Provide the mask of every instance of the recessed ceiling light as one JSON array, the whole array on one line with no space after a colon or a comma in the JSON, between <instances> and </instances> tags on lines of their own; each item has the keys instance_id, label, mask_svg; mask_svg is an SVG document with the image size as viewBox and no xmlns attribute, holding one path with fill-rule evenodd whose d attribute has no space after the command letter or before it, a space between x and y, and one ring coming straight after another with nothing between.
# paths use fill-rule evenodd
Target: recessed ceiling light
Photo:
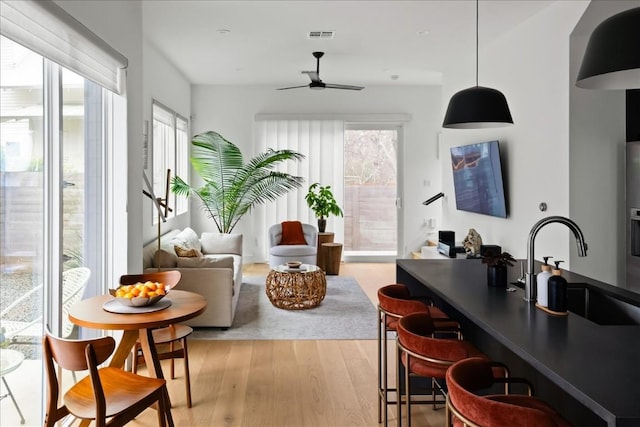
<instances>
[{"instance_id":1,"label":"recessed ceiling light","mask_svg":"<svg viewBox=\"0 0 640 427\"><path fill-rule=\"evenodd\" d=\"M218 33L222 35L225 35L230 33L232 31L228 29L218 29L217 32Z\"/></svg>"}]
</instances>

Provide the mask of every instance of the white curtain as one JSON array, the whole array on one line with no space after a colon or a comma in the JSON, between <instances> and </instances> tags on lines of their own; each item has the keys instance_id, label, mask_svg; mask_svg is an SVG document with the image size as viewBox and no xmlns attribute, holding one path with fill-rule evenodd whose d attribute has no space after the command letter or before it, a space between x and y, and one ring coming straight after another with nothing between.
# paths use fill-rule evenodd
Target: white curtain
<instances>
[{"instance_id":1,"label":"white curtain","mask_svg":"<svg viewBox=\"0 0 640 427\"><path fill-rule=\"evenodd\" d=\"M125 89L125 70L129 61L122 55L51 0L0 0L0 34L81 75L118 94L123 94Z\"/></svg>"},{"instance_id":2,"label":"white curtain","mask_svg":"<svg viewBox=\"0 0 640 427\"><path fill-rule=\"evenodd\" d=\"M323 186L329 185L339 205L344 209L344 122L340 120L263 120L257 119L256 124L256 153L264 151L269 148L276 149L290 149L305 154L306 158L300 162L288 162L282 167L282 171L305 178L305 182L301 188L290 192L275 202L267 204L256 211L258 222L262 224L265 236L271 225L287 220L297 220L317 226L317 220L305 201L309 185L318 182ZM344 242L344 221L342 217L332 217L327 219L326 231L335 232L335 242ZM265 245L264 254L268 253Z\"/></svg>"}]
</instances>

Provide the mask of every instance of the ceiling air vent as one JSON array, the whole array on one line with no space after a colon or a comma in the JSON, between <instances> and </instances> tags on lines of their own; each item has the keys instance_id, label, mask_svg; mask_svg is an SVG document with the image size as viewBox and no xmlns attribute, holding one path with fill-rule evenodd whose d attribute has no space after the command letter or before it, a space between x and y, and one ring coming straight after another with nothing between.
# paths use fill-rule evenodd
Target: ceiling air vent
<instances>
[{"instance_id":1,"label":"ceiling air vent","mask_svg":"<svg viewBox=\"0 0 640 427\"><path fill-rule=\"evenodd\" d=\"M334 31L310 31L308 34L308 38L311 39L333 39L335 34Z\"/></svg>"}]
</instances>

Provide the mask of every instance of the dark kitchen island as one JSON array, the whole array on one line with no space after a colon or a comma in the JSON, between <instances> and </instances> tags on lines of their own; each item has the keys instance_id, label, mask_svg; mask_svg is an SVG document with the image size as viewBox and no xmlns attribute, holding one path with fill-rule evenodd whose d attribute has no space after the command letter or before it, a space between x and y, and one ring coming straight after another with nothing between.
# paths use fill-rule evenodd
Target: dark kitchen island
<instances>
[{"instance_id":1,"label":"dark kitchen island","mask_svg":"<svg viewBox=\"0 0 640 427\"><path fill-rule=\"evenodd\" d=\"M536 395L547 401L576 426L640 426L640 326L633 324L602 325L571 312L566 316L554 316L537 309L534 304L523 301L524 291L519 288L512 292L501 289L491 288L486 285L486 266L477 259L409 260L397 260L397 282L409 286L413 294L430 297L450 315L461 322L465 338L471 341L493 359L507 363L514 376L525 376L533 382ZM612 295L628 304L640 307L640 295L565 271L565 276L570 283L579 283ZM519 267L509 268L510 282L515 282L519 273Z\"/></svg>"}]
</instances>

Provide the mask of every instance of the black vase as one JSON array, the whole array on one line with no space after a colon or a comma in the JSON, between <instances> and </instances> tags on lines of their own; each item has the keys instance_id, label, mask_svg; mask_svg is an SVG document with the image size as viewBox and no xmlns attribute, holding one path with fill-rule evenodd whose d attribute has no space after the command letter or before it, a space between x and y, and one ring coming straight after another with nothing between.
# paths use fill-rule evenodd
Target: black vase
<instances>
[{"instance_id":1,"label":"black vase","mask_svg":"<svg viewBox=\"0 0 640 427\"><path fill-rule=\"evenodd\" d=\"M326 226L326 219L318 219L318 228L319 232L325 232Z\"/></svg>"},{"instance_id":2,"label":"black vase","mask_svg":"<svg viewBox=\"0 0 640 427\"><path fill-rule=\"evenodd\" d=\"M507 287L507 266L487 266L487 283L489 287L503 288Z\"/></svg>"}]
</instances>

